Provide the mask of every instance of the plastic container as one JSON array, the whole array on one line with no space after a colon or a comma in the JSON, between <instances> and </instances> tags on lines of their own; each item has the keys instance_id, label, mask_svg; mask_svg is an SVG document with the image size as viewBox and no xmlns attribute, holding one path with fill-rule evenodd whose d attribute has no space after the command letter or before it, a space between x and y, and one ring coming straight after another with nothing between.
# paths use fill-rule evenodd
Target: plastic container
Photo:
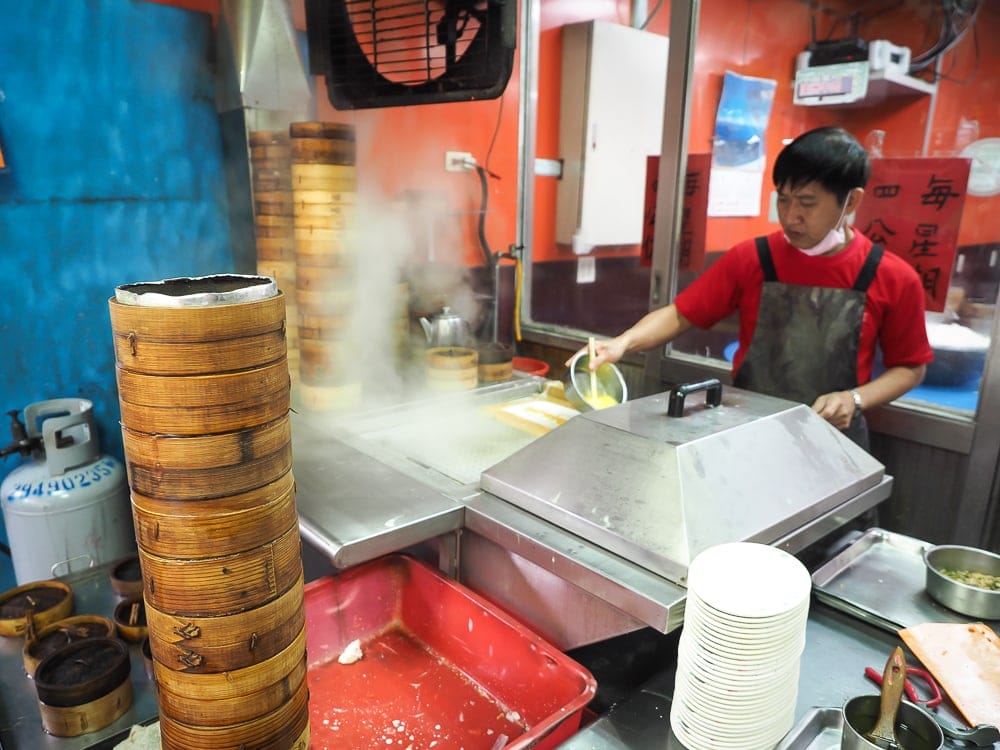
<instances>
[{"instance_id":1,"label":"plastic container","mask_svg":"<svg viewBox=\"0 0 1000 750\"><path fill-rule=\"evenodd\" d=\"M549 366L546 362L533 358L514 356L512 359L512 366L513 370L523 373L536 376L543 377L547 376L550 370Z\"/></svg>"},{"instance_id":2,"label":"plastic container","mask_svg":"<svg viewBox=\"0 0 1000 750\"><path fill-rule=\"evenodd\" d=\"M583 709L595 694L596 682L589 672L491 603L427 565L406 556L391 555L305 585L305 602L312 739L318 746L359 747L395 746L398 738L404 747L463 747L467 750L555 748L579 729ZM361 659L352 662L350 644L360 645Z\"/></svg>"}]
</instances>

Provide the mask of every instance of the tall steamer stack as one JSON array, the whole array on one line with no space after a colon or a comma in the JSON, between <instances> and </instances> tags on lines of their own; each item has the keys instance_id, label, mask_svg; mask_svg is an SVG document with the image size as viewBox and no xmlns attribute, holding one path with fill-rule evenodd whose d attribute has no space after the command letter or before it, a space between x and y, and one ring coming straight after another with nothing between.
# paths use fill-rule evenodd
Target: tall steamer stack
<instances>
[{"instance_id":1,"label":"tall steamer stack","mask_svg":"<svg viewBox=\"0 0 1000 750\"><path fill-rule=\"evenodd\" d=\"M249 132L251 180L254 205L257 273L275 279L286 300L286 341L289 370L293 380L298 377L299 357L295 271L295 246L291 180L291 154L288 130L259 130Z\"/></svg>"},{"instance_id":2,"label":"tall steamer stack","mask_svg":"<svg viewBox=\"0 0 1000 750\"><path fill-rule=\"evenodd\" d=\"M290 388L285 339L285 298L271 278L247 276L211 276L122 286L109 301L114 340L123 439L144 588L144 598L158 697L162 745L167 750L305 750L309 745L303 576L291 452Z\"/></svg>"},{"instance_id":3,"label":"tall steamer stack","mask_svg":"<svg viewBox=\"0 0 1000 750\"><path fill-rule=\"evenodd\" d=\"M356 303L356 250L352 235L357 190L355 130L350 124L306 121L290 123L292 191L295 247L296 294L298 301L298 330L300 350L300 397L305 408L322 411L354 406L360 398L360 378L356 364L357 342L352 340L351 315Z\"/></svg>"}]
</instances>

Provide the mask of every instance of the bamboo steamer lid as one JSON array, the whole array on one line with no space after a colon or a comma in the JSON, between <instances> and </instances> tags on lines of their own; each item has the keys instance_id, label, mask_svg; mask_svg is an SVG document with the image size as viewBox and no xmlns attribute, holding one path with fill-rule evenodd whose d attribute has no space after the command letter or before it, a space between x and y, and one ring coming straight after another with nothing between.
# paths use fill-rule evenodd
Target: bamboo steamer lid
<instances>
[{"instance_id":1,"label":"bamboo steamer lid","mask_svg":"<svg viewBox=\"0 0 1000 750\"><path fill-rule=\"evenodd\" d=\"M254 549L230 555L188 559L166 557L152 554L140 549L147 603L162 611L180 615L222 615L238 613L271 601L282 593L301 575L302 567L299 533L296 525L281 536Z\"/></svg>"},{"instance_id":2,"label":"bamboo steamer lid","mask_svg":"<svg viewBox=\"0 0 1000 750\"><path fill-rule=\"evenodd\" d=\"M293 672L306 654L306 631L303 627L279 652L269 658L239 669L232 669L219 672L191 672L168 669L154 658L154 670L160 689L205 700L216 699L239 698L271 686ZM175 718L186 720L183 716L172 714ZM259 710L258 714L267 713Z\"/></svg>"},{"instance_id":3,"label":"bamboo steamer lid","mask_svg":"<svg viewBox=\"0 0 1000 750\"><path fill-rule=\"evenodd\" d=\"M210 617L182 616L166 613L147 605L150 647L157 663L167 670L195 673L217 673L244 668L271 658L286 648L295 639L305 624L303 577L301 575L288 589L272 601L236 614Z\"/></svg>"},{"instance_id":4,"label":"bamboo steamer lid","mask_svg":"<svg viewBox=\"0 0 1000 750\"><path fill-rule=\"evenodd\" d=\"M248 142L250 146L284 144L287 146L290 136L288 130L251 130L248 134Z\"/></svg>"},{"instance_id":5,"label":"bamboo steamer lid","mask_svg":"<svg viewBox=\"0 0 1000 750\"><path fill-rule=\"evenodd\" d=\"M313 204L330 205L348 205L352 206L356 204L357 197L355 191L335 191L327 189L297 189L291 193L292 203L309 205Z\"/></svg>"},{"instance_id":6,"label":"bamboo steamer lid","mask_svg":"<svg viewBox=\"0 0 1000 750\"><path fill-rule=\"evenodd\" d=\"M145 605L142 595L127 598L117 603L113 611L113 618L116 625L118 634L122 639L135 643L139 643L147 637L148 629Z\"/></svg>"},{"instance_id":7,"label":"bamboo steamer lid","mask_svg":"<svg viewBox=\"0 0 1000 750\"><path fill-rule=\"evenodd\" d=\"M468 390L478 386L478 352L474 349L463 347L433 347L427 350L425 357L426 361L425 374L428 387L436 391L447 391Z\"/></svg>"},{"instance_id":8,"label":"bamboo steamer lid","mask_svg":"<svg viewBox=\"0 0 1000 750\"><path fill-rule=\"evenodd\" d=\"M317 412L343 411L355 408L361 403L362 389L360 382L350 382L335 386L313 385L307 382L303 374L298 389L298 399L304 409Z\"/></svg>"},{"instance_id":9,"label":"bamboo steamer lid","mask_svg":"<svg viewBox=\"0 0 1000 750\"><path fill-rule=\"evenodd\" d=\"M185 342L217 342L253 336L283 329L285 317L285 299L272 279L267 279L274 289L273 296L240 304L227 304L181 307L151 307L123 303L112 297L109 301L111 322L114 334L126 336L133 334L141 340L178 343Z\"/></svg>"},{"instance_id":10,"label":"bamboo steamer lid","mask_svg":"<svg viewBox=\"0 0 1000 750\"><path fill-rule=\"evenodd\" d=\"M110 618L98 615L86 614L67 617L49 624L36 632L27 632L22 650L22 658L26 673L33 677L39 663L48 655L71 643L89 638L114 638L117 634L116 626Z\"/></svg>"},{"instance_id":11,"label":"bamboo steamer lid","mask_svg":"<svg viewBox=\"0 0 1000 750\"><path fill-rule=\"evenodd\" d=\"M339 314L319 315L300 313L298 317L298 330L300 339L308 339L328 341L342 335L350 323L350 318L346 311Z\"/></svg>"},{"instance_id":12,"label":"bamboo steamer lid","mask_svg":"<svg viewBox=\"0 0 1000 750\"><path fill-rule=\"evenodd\" d=\"M290 420L286 414L274 422L232 432L191 436L171 436L136 432L123 425L122 432L127 461L126 467L131 488L140 494L162 499L191 500L209 499L249 491L273 482L290 471L292 464Z\"/></svg>"},{"instance_id":13,"label":"bamboo steamer lid","mask_svg":"<svg viewBox=\"0 0 1000 750\"><path fill-rule=\"evenodd\" d=\"M122 424L128 426L140 426L151 432L179 435L192 435L241 429L272 421L286 414L290 405L290 377L281 388L259 400L240 404L209 404L202 407L192 407L180 409L170 406L150 406L119 401Z\"/></svg>"},{"instance_id":14,"label":"bamboo steamer lid","mask_svg":"<svg viewBox=\"0 0 1000 750\"><path fill-rule=\"evenodd\" d=\"M291 183L293 192L301 190L326 190L338 192L353 192L357 190L357 177L356 168L352 165L314 164L293 163L290 166Z\"/></svg>"},{"instance_id":15,"label":"bamboo steamer lid","mask_svg":"<svg viewBox=\"0 0 1000 750\"><path fill-rule=\"evenodd\" d=\"M288 236L274 237L258 236L255 243L258 261L294 261L296 249L294 237L289 234Z\"/></svg>"},{"instance_id":16,"label":"bamboo steamer lid","mask_svg":"<svg viewBox=\"0 0 1000 750\"><path fill-rule=\"evenodd\" d=\"M349 123L320 121L298 121L290 123L288 131L290 139L297 138L335 138L350 141L354 141L356 137L355 127Z\"/></svg>"},{"instance_id":17,"label":"bamboo steamer lid","mask_svg":"<svg viewBox=\"0 0 1000 750\"><path fill-rule=\"evenodd\" d=\"M124 642L116 638L92 638L74 642L46 656L37 666L34 677L43 728L52 735L63 737L73 737L105 727L126 712L132 704L132 690L128 649Z\"/></svg>"},{"instance_id":18,"label":"bamboo steamer lid","mask_svg":"<svg viewBox=\"0 0 1000 750\"><path fill-rule=\"evenodd\" d=\"M281 327L271 331L227 340L168 342L147 338L133 332L114 335L115 361L128 371L148 375L195 375L227 369L249 369L276 363L286 354L285 332Z\"/></svg>"},{"instance_id":19,"label":"bamboo steamer lid","mask_svg":"<svg viewBox=\"0 0 1000 750\"><path fill-rule=\"evenodd\" d=\"M142 577L141 566L137 555L131 555L116 562L109 573L110 580L112 588L117 595L125 597L141 595L142 591Z\"/></svg>"},{"instance_id":20,"label":"bamboo steamer lid","mask_svg":"<svg viewBox=\"0 0 1000 750\"><path fill-rule=\"evenodd\" d=\"M72 614L74 603L73 593L70 586L60 581L50 580L24 584L8 590L0 594L0 636L11 637L21 637L29 627L27 618L31 617L31 624L37 631Z\"/></svg>"},{"instance_id":21,"label":"bamboo steamer lid","mask_svg":"<svg viewBox=\"0 0 1000 750\"><path fill-rule=\"evenodd\" d=\"M309 743L308 690L305 681L286 703L273 711L246 722L222 727L206 727L189 724L164 712L160 716L162 750L284 750L308 750Z\"/></svg>"},{"instance_id":22,"label":"bamboo steamer lid","mask_svg":"<svg viewBox=\"0 0 1000 750\"><path fill-rule=\"evenodd\" d=\"M181 717L186 722L211 727L231 725L252 720L275 710L285 703L303 684L308 669L304 649L301 658L291 671L275 682L258 690L224 698L203 695L195 695L183 691L175 692L158 682L158 699L160 711L174 717Z\"/></svg>"},{"instance_id":23,"label":"bamboo steamer lid","mask_svg":"<svg viewBox=\"0 0 1000 750\"><path fill-rule=\"evenodd\" d=\"M154 498L132 491L132 509L137 541L145 551L167 557L198 558L210 551L222 556L252 549L281 536L297 523L293 473L289 471L273 482L247 492L207 500L183 501Z\"/></svg>"},{"instance_id":24,"label":"bamboo steamer lid","mask_svg":"<svg viewBox=\"0 0 1000 750\"><path fill-rule=\"evenodd\" d=\"M116 376L120 400L126 403L154 407L193 408L227 404L236 405L260 400L277 393L287 386L288 375L286 363L283 358L268 364L239 371L164 377L135 372L124 367L120 364L116 366Z\"/></svg>"}]
</instances>

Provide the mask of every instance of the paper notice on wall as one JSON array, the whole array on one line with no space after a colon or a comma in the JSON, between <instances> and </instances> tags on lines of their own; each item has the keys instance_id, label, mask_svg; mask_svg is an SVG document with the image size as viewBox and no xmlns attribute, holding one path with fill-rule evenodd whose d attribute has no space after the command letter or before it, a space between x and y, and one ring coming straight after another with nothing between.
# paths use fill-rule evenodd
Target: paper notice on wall
<instances>
[{"instance_id":1,"label":"paper notice on wall","mask_svg":"<svg viewBox=\"0 0 1000 750\"><path fill-rule=\"evenodd\" d=\"M766 163L765 136L777 81L726 72L716 120L712 154L712 166L708 200L708 216L717 217L756 216L760 215L763 175Z\"/></svg>"},{"instance_id":2,"label":"paper notice on wall","mask_svg":"<svg viewBox=\"0 0 1000 750\"><path fill-rule=\"evenodd\" d=\"M922 281L928 310L940 312L944 310L956 254L958 237L970 169L970 160L965 158L894 158L872 160L872 173L854 223L869 239L904 258L915 268Z\"/></svg>"}]
</instances>

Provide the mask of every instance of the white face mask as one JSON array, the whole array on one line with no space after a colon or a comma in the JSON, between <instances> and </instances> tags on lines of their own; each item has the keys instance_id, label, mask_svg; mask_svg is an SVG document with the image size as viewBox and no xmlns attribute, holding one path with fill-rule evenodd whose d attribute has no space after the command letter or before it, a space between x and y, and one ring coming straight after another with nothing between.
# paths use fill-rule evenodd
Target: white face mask
<instances>
[{"instance_id":1,"label":"white face mask","mask_svg":"<svg viewBox=\"0 0 1000 750\"><path fill-rule=\"evenodd\" d=\"M842 225L846 210L847 202L846 200L841 214L836 223L829 231L819 243L809 248L797 248L799 251L808 256L814 257L826 254L843 244L846 240L846 233ZM786 233L785 240L792 244Z\"/></svg>"}]
</instances>

